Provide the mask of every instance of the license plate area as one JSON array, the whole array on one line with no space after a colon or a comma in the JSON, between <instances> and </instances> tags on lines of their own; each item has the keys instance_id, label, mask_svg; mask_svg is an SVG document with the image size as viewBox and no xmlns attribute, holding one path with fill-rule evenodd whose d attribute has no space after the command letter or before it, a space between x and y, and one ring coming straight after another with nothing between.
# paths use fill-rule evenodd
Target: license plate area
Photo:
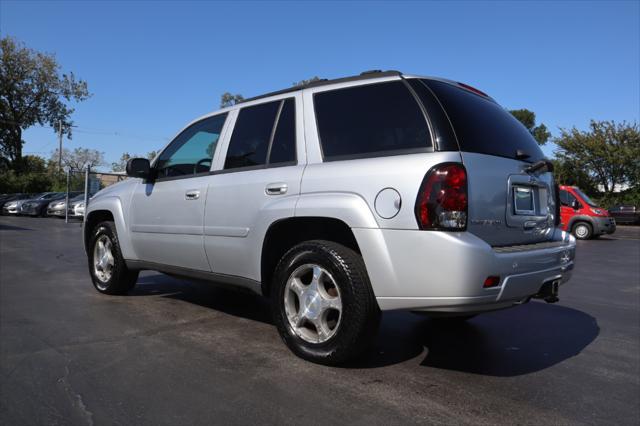
<instances>
[{"instance_id":1,"label":"license plate area","mask_svg":"<svg viewBox=\"0 0 640 426\"><path fill-rule=\"evenodd\" d=\"M507 190L508 191L506 211L506 223L508 227L520 228L525 232L531 232L535 229L547 229L549 216L552 211L550 209L553 205L552 192L548 183L542 178L532 179L527 175L509 175Z\"/></svg>"},{"instance_id":2,"label":"license plate area","mask_svg":"<svg viewBox=\"0 0 640 426\"><path fill-rule=\"evenodd\" d=\"M534 187L530 186L514 185L512 193L513 195L513 203L514 211L515 215L536 216L536 191Z\"/></svg>"}]
</instances>

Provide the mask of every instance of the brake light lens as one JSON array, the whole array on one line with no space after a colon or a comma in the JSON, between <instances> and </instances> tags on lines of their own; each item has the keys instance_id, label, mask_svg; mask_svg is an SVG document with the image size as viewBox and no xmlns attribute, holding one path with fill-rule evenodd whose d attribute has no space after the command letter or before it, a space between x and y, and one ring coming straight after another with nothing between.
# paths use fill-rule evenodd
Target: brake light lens
<instances>
[{"instance_id":1,"label":"brake light lens","mask_svg":"<svg viewBox=\"0 0 640 426\"><path fill-rule=\"evenodd\" d=\"M416 201L415 212L416 218L421 229L426 230L437 230L460 231L466 229L468 204L467 189L467 174L463 165L458 163L444 163L433 167L427 174L422 184Z\"/></svg>"},{"instance_id":2,"label":"brake light lens","mask_svg":"<svg viewBox=\"0 0 640 426\"><path fill-rule=\"evenodd\" d=\"M500 282L500 277L498 276L488 276L484 282L483 287L486 288L490 288L498 286Z\"/></svg>"}]
</instances>

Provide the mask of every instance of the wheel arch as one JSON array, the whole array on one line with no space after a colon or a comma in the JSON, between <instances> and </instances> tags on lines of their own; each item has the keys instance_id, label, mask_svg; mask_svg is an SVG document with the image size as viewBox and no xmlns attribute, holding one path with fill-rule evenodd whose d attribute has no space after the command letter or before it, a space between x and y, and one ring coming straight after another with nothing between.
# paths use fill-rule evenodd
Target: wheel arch
<instances>
[{"instance_id":1,"label":"wheel arch","mask_svg":"<svg viewBox=\"0 0 640 426\"><path fill-rule=\"evenodd\" d=\"M360 248L354 234L348 224L344 221L335 217L315 216L296 216L278 220L272 223L266 231L261 250L261 279L262 293L266 296L270 296L271 283L274 271L280 259L289 249L304 241L321 239L335 242L350 248L360 254Z\"/></svg>"},{"instance_id":2,"label":"wheel arch","mask_svg":"<svg viewBox=\"0 0 640 426\"><path fill-rule=\"evenodd\" d=\"M85 251L89 250L88 245L92 229L99 223L106 220L114 221L115 225L121 252L125 259L136 259L131 240L126 224L120 199L117 197L102 197L92 202L87 210L83 225L83 239Z\"/></svg>"},{"instance_id":3,"label":"wheel arch","mask_svg":"<svg viewBox=\"0 0 640 426\"><path fill-rule=\"evenodd\" d=\"M576 223L580 222L584 222L588 223L591 227L594 233L596 229L594 221L590 216L582 215L576 215L578 216L573 216L569 221L567 227L567 231L571 233Z\"/></svg>"}]
</instances>

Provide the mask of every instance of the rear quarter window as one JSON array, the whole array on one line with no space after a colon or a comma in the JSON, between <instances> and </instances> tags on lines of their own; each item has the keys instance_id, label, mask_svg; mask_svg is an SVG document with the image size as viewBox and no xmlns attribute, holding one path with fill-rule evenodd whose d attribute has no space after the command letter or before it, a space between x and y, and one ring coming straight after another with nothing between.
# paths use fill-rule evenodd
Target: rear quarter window
<instances>
[{"instance_id":1,"label":"rear quarter window","mask_svg":"<svg viewBox=\"0 0 640 426\"><path fill-rule=\"evenodd\" d=\"M395 153L399 154L427 150L432 146L427 123L418 103L402 81L393 81L322 92L314 95L314 105L324 160L334 160L380 156Z\"/></svg>"},{"instance_id":2,"label":"rear quarter window","mask_svg":"<svg viewBox=\"0 0 640 426\"><path fill-rule=\"evenodd\" d=\"M433 80L422 80L434 93L441 103L450 120L455 132L461 151L480 153L510 158L516 158L516 153L519 149L530 156L525 161L533 162L541 160L544 156L537 143L526 128L506 110L492 100L445 82Z\"/></svg>"}]
</instances>

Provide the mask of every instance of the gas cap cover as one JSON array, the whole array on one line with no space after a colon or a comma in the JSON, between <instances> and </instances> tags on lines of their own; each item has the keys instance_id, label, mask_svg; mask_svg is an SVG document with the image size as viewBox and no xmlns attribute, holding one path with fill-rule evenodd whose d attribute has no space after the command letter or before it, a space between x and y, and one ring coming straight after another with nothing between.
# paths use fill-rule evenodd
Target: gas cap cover
<instances>
[{"instance_id":1,"label":"gas cap cover","mask_svg":"<svg viewBox=\"0 0 640 426\"><path fill-rule=\"evenodd\" d=\"M396 216L400 210L401 206L401 196L394 188L383 188L377 195L375 199L375 208L376 212L381 218L390 219Z\"/></svg>"}]
</instances>

